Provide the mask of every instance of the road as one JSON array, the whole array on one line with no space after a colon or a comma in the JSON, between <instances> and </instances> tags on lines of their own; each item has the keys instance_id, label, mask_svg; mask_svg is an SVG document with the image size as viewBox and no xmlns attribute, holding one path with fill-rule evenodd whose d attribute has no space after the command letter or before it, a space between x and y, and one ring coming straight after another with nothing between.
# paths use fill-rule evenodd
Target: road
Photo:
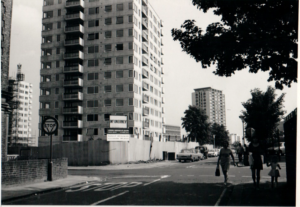
<instances>
[{"instance_id":1,"label":"road","mask_svg":"<svg viewBox=\"0 0 300 207\"><path fill-rule=\"evenodd\" d=\"M166 165L158 167L144 169L116 170L78 169L69 170L69 175L80 175L105 178L104 180L81 184L70 188L36 196L16 201L9 204L16 205L203 205L207 206L216 205L227 205L233 191L234 187L244 183L252 183L250 167L237 167L231 166L229 173L230 185L224 186L223 182L223 176L217 177L214 176L217 158L208 158L207 160L203 160L196 162L188 162L168 161ZM271 170L264 165L264 169L261 174L262 182L270 181L270 177L266 174ZM280 180L285 178L285 164L282 168Z\"/></svg>"}]
</instances>

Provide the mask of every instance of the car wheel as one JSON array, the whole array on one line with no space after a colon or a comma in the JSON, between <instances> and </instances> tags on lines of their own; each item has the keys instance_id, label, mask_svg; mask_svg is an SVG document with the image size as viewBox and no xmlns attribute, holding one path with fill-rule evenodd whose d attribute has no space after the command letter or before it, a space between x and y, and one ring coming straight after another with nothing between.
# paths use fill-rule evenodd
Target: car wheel
<instances>
[{"instance_id":1,"label":"car wheel","mask_svg":"<svg viewBox=\"0 0 300 207\"><path fill-rule=\"evenodd\" d=\"M198 157L198 161L200 161L200 159L202 158Z\"/></svg>"},{"instance_id":2,"label":"car wheel","mask_svg":"<svg viewBox=\"0 0 300 207\"><path fill-rule=\"evenodd\" d=\"M181 162L181 160L179 159L180 164Z\"/></svg>"}]
</instances>

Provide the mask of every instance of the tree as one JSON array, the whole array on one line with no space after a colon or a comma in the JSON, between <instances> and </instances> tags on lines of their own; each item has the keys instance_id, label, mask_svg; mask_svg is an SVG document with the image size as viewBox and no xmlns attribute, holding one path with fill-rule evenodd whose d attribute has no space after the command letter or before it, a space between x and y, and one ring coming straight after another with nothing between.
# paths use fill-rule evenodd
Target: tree
<instances>
[{"instance_id":1,"label":"tree","mask_svg":"<svg viewBox=\"0 0 300 207\"><path fill-rule=\"evenodd\" d=\"M211 127L211 134L214 135L215 135L215 146L221 147L225 141L229 141L229 133L230 132L226 131L226 127L224 125L220 125L216 123L214 123ZM214 143L214 140L212 140L212 143Z\"/></svg>"},{"instance_id":2,"label":"tree","mask_svg":"<svg viewBox=\"0 0 300 207\"><path fill-rule=\"evenodd\" d=\"M185 116L181 118L182 120L182 127L188 132L187 136L189 140L196 141L201 145L206 144L204 143L209 143L210 139L209 133L210 127L210 125L207 120L207 117L201 110L194 106L189 106L189 109L188 109L184 112Z\"/></svg>"},{"instance_id":3,"label":"tree","mask_svg":"<svg viewBox=\"0 0 300 207\"><path fill-rule=\"evenodd\" d=\"M284 114L283 107L284 98L285 94L281 94L277 100L276 98L275 89L269 86L266 92L262 92L261 90L257 89L251 90L251 94L252 98L242 104L245 109L242 113L245 119L246 124L246 128L255 128L255 135L259 140L266 141L272 137L275 131L278 124L282 119ZM246 135L247 140L250 141L252 140Z\"/></svg>"},{"instance_id":4,"label":"tree","mask_svg":"<svg viewBox=\"0 0 300 207\"><path fill-rule=\"evenodd\" d=\"M213 23L208 26L204 35L203 30L195 25L195 20L186 20L181 27L183 29L172 29L172 34L174 41L179 41L183 50L197 61L202 63L202 67L205 68L213 64L217 64L215 75L229 77L237 71L248 68L250 73L257 73L259 70L264 71L270 71L268 81L275 81L275 87L282 90L284 85L290 87L292 82L297 82L297 60L298 24L298 0L192 0L193 5L204 12L207 12L210 8L214 8L214 14L222 17L221 22Z\"/></svg>"}]
</instances>

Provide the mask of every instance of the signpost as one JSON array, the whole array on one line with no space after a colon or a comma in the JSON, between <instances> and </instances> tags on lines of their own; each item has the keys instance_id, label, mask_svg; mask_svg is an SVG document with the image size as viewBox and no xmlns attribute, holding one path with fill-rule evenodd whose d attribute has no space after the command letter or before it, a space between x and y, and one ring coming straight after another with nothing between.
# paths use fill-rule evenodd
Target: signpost
<instances>
[{"instance_id":1,"label":"signpost","mask_svg":"<svg viewBox=\"0 0 300 207\"><path fill-rule=\"evenodd\" d=\"M44 119L42 123L42 129L46 135L47 134L50 135L50 157L48 165L48 181L52 181L52 134L55 134L57 132L58 126L58 122L55 118L51 117L44 117Z\"/></svg>"}]
</instances>

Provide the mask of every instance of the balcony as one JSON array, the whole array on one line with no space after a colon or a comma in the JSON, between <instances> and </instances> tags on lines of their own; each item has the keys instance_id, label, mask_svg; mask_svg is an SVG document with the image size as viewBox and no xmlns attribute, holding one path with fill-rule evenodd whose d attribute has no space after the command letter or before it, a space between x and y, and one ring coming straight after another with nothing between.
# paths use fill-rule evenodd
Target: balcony
<instances>
[{"instance_id":1,"label":"balcony","mask_svg":"<svg viewBox=\"0 0 300 207\"><path fill-rule=\"evenodd\" d=\"M162 107L162 112L164 115L165 112L164 107Z\"/></svg>"},{"instance_id":2,"label":"balcony","mask_svg":"<svg viewBox=\"0 0 300 207\"><path fill-rule=\"evenodd\" d=\"M149 103L149 99L150 99L148 95L144 94L143 93L143 97L142 100L143 98L143 103Z\"/></svg>"},{"instance_id":3,"label":"balcony","mask_svg":"<svg viewBox=\"0 0 300 207\"><path fill-rule=\"evenodd\" d=\"M164 102L165 104L164 97L161 98L162 104L164 104Z\"/></svg>"},{"instance_id":4,"label":"balcony","mask_svg":"<svg viewBox=\"0 0 300 207\"><path fill-rule=\"evenodd\" d=\"M143 66L148 66L149 62L149 60L144 56L142 56L142 60Z\"/></svg>"},{"instance_id":5,"label":"balcony","mask_svg":"<svg viewBox=\"0 0 300 207\"><path fill-rule=\"evenodd\" d=\"M146 31L143 31L142 34L142 41L144 42L148 42L148 35Z\"/></svg>"},{"instance_id":6,"label":"balcony","mask_svg":"<svg viewBox=\"0 0 300 207\"><path fill-rule=\"evenodd\" d=\"M143 116L148 116L150 111L151 110L147 107L144 107L143 110Z\"/></svg>"},{"instance_id":7,"label":"balcony","mask_svg":"<svg viewBox=\"0 0 300 207\"><path fill-rule=\"evenodd\" d=\"M78 13L65 15L65 20L80 20L84 21L85 17L83 13L80 11Z\"/></svg>"},{"instance_id":8,"label":"balcony","mask_svg":"<svg viewBox=\"0 0 300 207\"><path fill-rule=\"evenodd\" d=\"M143 18L142 23L142 28L143 30L147 30L148 28L148 19L147 18Z\"/></svg>"},{"instance_id":9,"label":"balcony","mask_svg":"<svg viewBox=\"0 0 300 207\"><path fill-rule=\"evenodd\" d=\"M148 91L149 89L149 84L148 84L145 82L144 81L142 85L143 91Z\"/></svg>"},{"instance_id":10,"label":"balcony","mask_svg":"<svg viewBox=\"0 0 300 207\"><path fill-rule=\"evenodd\" d=\"M147 118L146 120L148 120L148 121L143 121L143 127L144 129L149 128L149 121Z\"/></svg>"},{"instance_id":11,"label":"balcony","mask_svg":"<svg viewBox=\"0 0 300 207\"><path fill-rule=\"evenodd\" d=\"M77 92L79 93L69 94L64 94L63 96L63 100L66 101L72 101L83 100L83 93L81 92Z\"/></svg>"},{"instance_id":12,"label":"balcony","mask_svg":"<svg viewBox=\"0 0 300 207\"><path fill-rule=\"evenodd\" d=\"M161 70L161 74L164 74L164 68L162 66Z\"/></svg>"},{"instance_id":13,"label":"balcony","mask_svg":"<svg viewBox=\"0 0 300 207\"><path fill-rule=\"evenodd\" d=\"M161 32L161 36L164 36L162 30L161 30L160 34Z\"/></svg>"},{"instance_id":14,"label":"balcony","mask_svg":"<svg viewBox=\"0 0 300 207\"><path fill-rule=\"evenodd\" d=\"M165 45L163 44L163 40L161 38L161 46Z\"/></svg>"},{"instance_id":15,"label":"balcony","mask_svg":"<svg viewBox=\"0 0 300 207\"><path fill-rule=\"evenodd\" d=\"M64 87L83 87L83 80L80 78L79 78L75 80L64 80Z\"/></svg>"},{"instance_id":16,"label":"balcony","mask_svg":"<svg viewBox=\"0 0 300 207\"><path fill-rule=\"evenodd\" d=\"M161 65L164 65L164 62L162 57L161 60Z\"/></svg>"},{"instance_id":17,"label":"balcony","mask_svg":"<svg viewBox=\"0 0 300 207\"><path fill-rule=\"evenodd\" d=\"M81 128L83 127L83 123L82 120L78 120L76 121L63 121L63 128Z\"/></svg>"},{"instance_id":18,"label":"balcony","mask_svg":"<svg viewBox=\"0 0 300 207\"><path fill-rule=\"evenodd\" d=\"M70 8L74 9L72 8L76 9L75 8L79 9L83 9L84 7L84 1L82 0L78 0L80 1L67 1L66 4L65 8Z\"/></svg>"},{"instance_id":19,"label":"balcony","mask_svg":"<svg viewBox=\"0 0 300 207\"><path fill-rule=\"evenodd\" d=\"M65 27L65 33L82 33L83 35L84 31L84 27L81 25L77 25L79 26Z\"/></svg>"},{"instance_id":20,"label":"balcony","mask_svg":"<svg viewBox=\"0 0 300 207\"><path fill-rule=\"evenodd\" d=\"M164 55L163 48L161 48L161 55Z\"/></svg>"},{"instance_id":21,"label":"balcony","mask_svg":"<svg viewBox=\"0 0 300 207\"><path fill-rule=\"evenodd\" d=\"M164 77L161 77L161 83L164 84Z\"/></svg>"},{"instance_id":22,"label":"balcony","mask_svg":"<svg viewBox=\"0 0 300 207\"><path fill-rule=\"evenodd\" d=\"M147 6L148 2L148 0L142 0L142 4L143 6Z\"/></svg>"},{"instance_id":23,"label":"balcony","mask_svg":"<svg viewBox=\"0 0 300 207\"><path fill-rule=\"evenodd\" d=\"M164 88L162 86L161 91L163 95L164 93Z\"/></svg>"},{"instance_id":24,"label":"balcony","mask_svg":"<svg viewBox=\"0 0 300 207\"><path fill-rule=\"evenodd\" d=\"M142 6L142 17L144 18L148 17L148 7L146 6Z\"/></svg>"},{"instance_id":25,"label":"balcony","mask_svg":"<svg viewBox=\"0 0 300 207\"><path fill-rule=\"evenodd\" d=\"M63 114L83 114L83 107L81 106L76 106L78 107L68 108L63 108Z\"/></svg>"},{"instance_id":26,"label":"balcony","mask_svg":"<svg viewBox=\"0 0 300 207\"><path fill-rule=\"evenodd\" d=\"M163 21L162 20L160 21L161 27L163 27Z\"/></svg>"},{"instance_id":27,"label":"balcony","mask_svg":"<svg viewBox=\"0 0 300 207\"><path fill-rule=\"evenodd\" d=\"M142 45L142 53L144 54L148 54L149 50L147 45L144 43Z\"/></svg>"},{"instance_id":28,"label":"balcony","mask_svg":"<svg viewBox=\"0 0 300 207\"><path fill-rule=\"evenodd\" d=\"M146 79L150 78L149 77L149 72L145 69L143 67L142 72L142 77Z\"/></svg>"},{"instance_id":29,"label":"balcony","mask_svg":"<svg viewBox=\"0 0 300 207\"><path fill-rule=\"evenodd\" d=\"M79 142L83 140L83 135L79 135L79 134L77 135L63 135L63 142Z\"/></svg>"},{"instance_id":30,"label":"balcony","mask_svg":"<svg viewBox=\"0 0 300 207\"><path fill-rule=\"evenodd\" d=\"M83 47L84 45L84 40L81 38L77 38L79 39L69 40L65 40L64 45L65 46L79 46Z\"/></svg>"},{"instance_id":31,"label":"balcony","mask_svg":"<svg viewBox=\"0 0 300 207\"><path fill-rule=\"evenodd\" d=\"M84 58L84 53L80 51L79 51L75 53L66 53L64 54L64 58L65 60L74 59L79 59L83 60Z\"/></svg>"},{"instance_id":32,"label":"balcony","mask_svg":"<svg viewBox=\"0 0 300 207\"><path fill-rule=\"evenodd\" d=\"M162 117L162 123L165 123L165 117Z\"/></svg>"},{"instance_id":33,"label":"balcony","mask_svg":"<svg viewBox=\"0 0 300 207\"><path fill-rule=\"evenodd\" d=\"M82 75L83 71L83 66L79 64L77 65L79 66L65 66L63 72L66 73L81 73Z\"/></svg>"}]
</instances>

